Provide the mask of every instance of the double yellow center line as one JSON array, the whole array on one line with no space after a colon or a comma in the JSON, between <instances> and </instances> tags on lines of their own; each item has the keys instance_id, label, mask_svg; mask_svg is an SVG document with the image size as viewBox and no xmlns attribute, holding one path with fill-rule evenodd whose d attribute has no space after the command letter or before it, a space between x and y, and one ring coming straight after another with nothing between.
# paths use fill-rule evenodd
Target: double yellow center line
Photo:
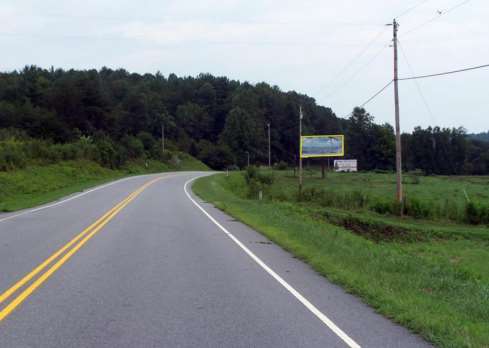
<instances>
[{"instance_id":1,"label":"double yellow center line","mask_svg":"<svg viewBox=\"0 0 489 348\"><path fill-rule=\"evenodd\" d=\"M37 276L37 278L0 311L0 322L8 316L39 287L66 262L89 240L96 234L123 209L147 188L163 177L159 177L148 182L133 192L106 213L96 221L71 240L11 287L0 295L0 306L22 288Z\"/></svg>"}]
</instances>

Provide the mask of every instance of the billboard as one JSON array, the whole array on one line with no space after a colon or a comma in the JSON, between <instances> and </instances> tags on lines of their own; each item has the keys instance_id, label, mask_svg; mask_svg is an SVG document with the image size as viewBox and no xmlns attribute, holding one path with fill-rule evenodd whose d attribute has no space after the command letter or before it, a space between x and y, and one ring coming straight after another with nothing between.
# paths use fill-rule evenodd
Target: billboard
<instances>
[{"instance_id":1,"label":"billboard","mask_svg":"<svg viewBox=\"0 0 489 348\"><path fill-rule=\"evenodd\" d=\"M300 154L301 158L329 157L340 157L344 156L344 135L318 135L316 136L302 136L300 144Z\"/></svg>"}]
</instances>

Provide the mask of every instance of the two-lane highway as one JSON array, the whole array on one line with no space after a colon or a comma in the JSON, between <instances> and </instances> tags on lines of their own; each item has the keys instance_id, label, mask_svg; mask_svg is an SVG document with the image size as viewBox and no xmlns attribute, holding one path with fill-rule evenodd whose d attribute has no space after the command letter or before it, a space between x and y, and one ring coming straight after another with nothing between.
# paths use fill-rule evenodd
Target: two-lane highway
<instances>
[{"instance_id":1,"label":"two-lane highway","mask_svg":"<svg viewBox=\"0 0 489 348\"><path fill-rule=\"evenodd\" d=\"M415 335L383 318L360 301L318 275L307 266L268 241L261 235L193 196L190 189L192 179L209 173L169 173L165 174L128 178L37 210L0 216L0 347L308 347L424 347L429 345Z\"/></svg>"}]
</instances>

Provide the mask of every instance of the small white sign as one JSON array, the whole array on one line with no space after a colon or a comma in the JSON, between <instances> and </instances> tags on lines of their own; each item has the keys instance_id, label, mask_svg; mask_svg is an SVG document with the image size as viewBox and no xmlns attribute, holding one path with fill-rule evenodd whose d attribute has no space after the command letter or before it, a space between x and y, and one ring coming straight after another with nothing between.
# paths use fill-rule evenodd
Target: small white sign
<instances>
[{"instance_id":1,"label":"small white sign","mask_svg":"<svg viewBox=\"0 0 489 348\"><path fill-rule=\"evenodd\" d=\"M357 161L358 160L355 159L351 160L335 160L334 163L334 167L336 172L357 172L358 170Z\"/></svg>"}]
</instances>

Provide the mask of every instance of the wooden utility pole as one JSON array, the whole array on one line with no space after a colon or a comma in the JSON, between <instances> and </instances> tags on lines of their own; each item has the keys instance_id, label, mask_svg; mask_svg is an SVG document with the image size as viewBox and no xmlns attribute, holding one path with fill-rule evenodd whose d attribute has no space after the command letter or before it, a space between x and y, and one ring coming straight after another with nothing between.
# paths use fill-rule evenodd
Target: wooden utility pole
<instances>
[{"instance_id":1,"label":"wooden utility pole","mask_svg":"<svg viewBox=\"0 0 489 348\"><path fill-rule=\"evenodd\" d=\"M161 126L161 142L162 150L164 153L165 149L165 135L164 128L164 124L162 121Z\"/></svg>"},{"instance_id":2,"label":"wooden utility pole","mask_svg":"<svg viewBox=\"0 0 489 348\"><path fill-rule=\"evenodd\" d=\"M401 213L402 215L403 197L402 174L402 156L401 143L400 120L399 91L398 84L398 24L395 18L393 21L393 37L394 59L394 83L395 105L395 120L396 142L396 176L397 190L396 194L397 200L401 207Z\"/></svg>"},{"instance_id":3,"label":"wooden utility pole","mask_svg":"<svg viewBox=\"0 0 489 348\"><path fill-rule=\"evenodd\" d=\"M302 196L303 178L302 157L301 149L302 145L302 123L303 115L302 106L300 106L299 113L300 118L299 123L299 198L303 197Z\"/></svg>"},{"instance_id":4,"label":"wooden utility pole","mask_svg":"<svg viewBox=\"0 0 489 348\"><path fill-rule=\"evenodd\" d=\"M271 126L270 122L267 123L268 129L268 164L270 170L271 168L271 132L270 128Z\"/></svg>"}]
</instances>

